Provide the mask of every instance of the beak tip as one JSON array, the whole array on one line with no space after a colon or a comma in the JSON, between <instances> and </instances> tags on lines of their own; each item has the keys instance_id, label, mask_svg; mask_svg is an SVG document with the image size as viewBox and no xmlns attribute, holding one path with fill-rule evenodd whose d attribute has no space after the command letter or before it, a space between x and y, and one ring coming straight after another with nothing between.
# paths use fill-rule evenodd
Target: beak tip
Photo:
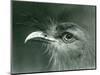
<instances>
[{"instance_id":1,"label":"beak tip","mask_svg":"<svg viewBox=\"0 0 100 75\"><path fill-rule=\"evenodd\" d=\"M24 44L26 44L27 40L26 41L25 39Z\"/></svg>"},{"instance_id":2,"label":"beak tip","mask_svg":"<svg viewBox=\"0 0 100 75\"><path fill-rule=\"evenodd\" d=\"M29 40L31 39L27 38L24 40L24 44L26 44L28 40Z\"/></svg>"}]
</instances>

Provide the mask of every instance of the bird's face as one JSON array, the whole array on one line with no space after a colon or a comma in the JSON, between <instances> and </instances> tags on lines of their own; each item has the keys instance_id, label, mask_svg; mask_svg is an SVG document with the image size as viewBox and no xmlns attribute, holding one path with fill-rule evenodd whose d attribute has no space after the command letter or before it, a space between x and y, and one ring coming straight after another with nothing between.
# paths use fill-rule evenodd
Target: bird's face
<instances>
[{"instance_id":1,"label":"bird's face","mask_svg":"<svg viewBox=\"0 0 100 75\"><path fill-rule=\"evenodd\" d=\"M41 41L44 43L42 44L47 46L47 49L45 50L44 51L48 53L51 57L49 62L53 61L54 62L54 66L55 65L63 64L64 61L65 64L69 64L69 63L71 64L74 60L79 61L77 60L82 61L80 60L79 60L84 53L86 43L88 40L87 41L87 36L84 29L83 29L79 26L73 23L72 23L66 22L68 23L64 23L54 24L47 28L45 32L41 31L35 31L31 33L26 37L25 42L25 43L32 39L34 40ZM64 64L63 68L65 66ZM62 67L61 65L60 68Z\"/></svg>"}]
</instances>

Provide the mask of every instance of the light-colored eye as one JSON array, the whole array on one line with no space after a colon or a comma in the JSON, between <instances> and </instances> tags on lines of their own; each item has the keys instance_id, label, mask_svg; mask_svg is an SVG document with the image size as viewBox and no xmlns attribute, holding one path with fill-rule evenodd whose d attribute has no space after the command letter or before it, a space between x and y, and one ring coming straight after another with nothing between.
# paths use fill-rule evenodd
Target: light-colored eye
<instances>
[{"instance_id":1,"label":"light-colored eye","mask_svg":"<svg viewBox=\"0 0 100 75\"><path fill-rule=\"evenodd\" d=\"M73 34L69 32L65 32L64 34L63 32L62 39L65 43L71 43L75 41L76 40Z\"/></svg>"}]
</instances>

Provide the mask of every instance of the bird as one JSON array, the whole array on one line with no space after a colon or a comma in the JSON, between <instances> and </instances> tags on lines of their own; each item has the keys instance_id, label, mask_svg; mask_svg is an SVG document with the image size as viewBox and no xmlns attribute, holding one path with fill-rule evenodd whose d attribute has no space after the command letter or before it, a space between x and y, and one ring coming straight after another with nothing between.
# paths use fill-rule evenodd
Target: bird
<instances>
[{"instance_id":1,"label":"bird","mask_svg":"<svg viewBox=\"0 0 100 75\"><path fill-rule=\"evenodd\" d=\"M57 22L51 21L47 26L44 31L41 30L37 30L32 32L27 35L24 41L25 45L28 41L34 40L37 41L41 41L43 45L43 47L46 47L46 49L44 49L44 54L46 54L50 57L48 61L47 69L45 70L50 71L58 71L67 70L84 69L90 69L95 67L95 53L93 47L91 45L90 39L91 37L88 32L88 31L84 29L84 28L77 24L72 22Z\"/></svg>"}]
</instances>

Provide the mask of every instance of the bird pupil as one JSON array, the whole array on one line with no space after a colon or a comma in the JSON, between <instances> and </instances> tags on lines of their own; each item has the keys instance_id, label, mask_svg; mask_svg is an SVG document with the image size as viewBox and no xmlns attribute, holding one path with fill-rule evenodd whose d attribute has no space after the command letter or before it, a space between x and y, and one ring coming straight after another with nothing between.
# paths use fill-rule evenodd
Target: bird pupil
<instances>
[{"instance_id":1,"label":"bird pupil","mask_svg":"<svg viewBox=\"0 0 100 75\"><path fill-rule=\"evenodd\" d=\"M46 37L47 37L47 34L43 35Z\"/></svg>"},{"instance_id":2,"label":"bird pupil","mask_svg":"<svg viewBox=\"0 0 100 75\"><path fill-rule=\"evenodd\" d=\"M67 33L66 36L67 39L70 39L74 36L70 33Z\"/></svg>"}]
</instances>

